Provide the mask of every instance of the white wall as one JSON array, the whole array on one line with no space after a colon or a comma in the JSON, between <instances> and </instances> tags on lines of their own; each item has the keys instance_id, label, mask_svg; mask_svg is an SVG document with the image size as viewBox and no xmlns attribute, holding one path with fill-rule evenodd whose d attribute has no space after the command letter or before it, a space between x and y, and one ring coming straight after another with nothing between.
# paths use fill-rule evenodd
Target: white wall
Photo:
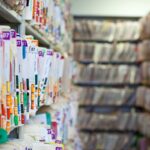
<instances>
[{"instance_id":1,"label":"white wall","mask_svg":"<svg viewBox=\"0 0 150 150\"><path fill-rule=\"evenodd\" d=\"M150 0L72 0L72 13L75 15L83 15L106 16L134 16L136 17L143 16L150 11Z\"/></svg>"}]
</instances>

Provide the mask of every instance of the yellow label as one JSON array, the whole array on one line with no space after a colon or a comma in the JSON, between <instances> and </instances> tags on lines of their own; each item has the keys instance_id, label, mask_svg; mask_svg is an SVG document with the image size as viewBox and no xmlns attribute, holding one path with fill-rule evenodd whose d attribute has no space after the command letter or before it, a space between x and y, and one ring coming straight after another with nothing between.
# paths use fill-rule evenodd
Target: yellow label
<instances>
[{"instance_id":1,"label":"yellow label","mask_svg":"<svg viewBox=\"0 0 150 150\"><path fill-rule=\"evenodd\" d=\"M8 81L6 82L7 88L7 92L10 93L10 82Z\"/></svg>"},{"instance_id":2,"label":"yellow label","mask_svg":"<svg viewBox=\"0 0 150 150\"><path fill-rule=\"evenodd\" d=\"M2 86L2 95L4 96L6 93L6 85L4 83Z\"/></svg>"}]
</instances>

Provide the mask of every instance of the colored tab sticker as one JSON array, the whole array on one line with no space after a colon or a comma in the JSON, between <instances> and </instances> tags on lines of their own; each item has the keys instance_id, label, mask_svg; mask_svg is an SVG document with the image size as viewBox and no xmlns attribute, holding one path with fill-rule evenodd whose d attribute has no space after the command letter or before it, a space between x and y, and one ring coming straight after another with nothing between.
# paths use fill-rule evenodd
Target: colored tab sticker
<instances>
[{"instance_id":1,"label":"colored tab sticker","mask_svg":"<svg viewBox=\"0 0 150 150\"><path fill-rule=\"evenodd\" d=\"M38 52L39 56L44 56L44 53L41 51Z\"/></svg>"},{"instance_id":2,"label":"colored tab sticker","mask_svg":"<svg viewBox=\"0 0 150 150\"><path fill-rule=\"evenodd\" d=\"M47 134L51 134L51 129L47 129Z\"/></svg>"},{"instance_id":3,"label":"colored tab sticker","mask_svg":"<svg viewBox=\"0 0 150 150\"><path fill-rule=\"evenodd\" d=\"M17 47L21 47L21 40L17 40Z\"/></svg>"},{"instance_id":4,"label":"colored tab sticker","mask_svg":"<svg viewBox=\"0 0 150 150\"><path fill-rule=\"evenodd\" d=\"M11 30L11 38L16 38L16 31L15 30Z\"/></svg>"},{"instance_id":5,"label":"colored tab sticker","mask_svg":"<svg viewBox=\"0 0 150 150\"><path fill-rule=\"evenodd\" d=\"M52 56L53 55L53 51L48 50L47 52L47 56L48 55Z\"/></svg>"},{"instance_id":6,"label":"colored tab sticker","mask_svg":"<svg viewBox=\"0 0 150 150\"><path fill-rule=\"evenodd\" d=\"M22 42L23 46L27 47L28 45L28 44L26 40L22 40Z\"/></svg>"},{"instance_id":7,"label":"colored tab sticker","mask_svg":"<svg viewBox=\"0 0 150 150\"><path fill-rule=\"evenodd\" d=\"M10 32L8 31L4 31L2 34L3 39L6 40L10 40Z\"/></svg>"},{"instance_id":8,"label":"colored tab sticker","mask_svg":"<svg viewBox=\"0 0 150 150\"><path fill-rule=\"evenodd\" d=\"M56 147L56 150L63 150L62 147Z\"/></svg>"}]
</instances>

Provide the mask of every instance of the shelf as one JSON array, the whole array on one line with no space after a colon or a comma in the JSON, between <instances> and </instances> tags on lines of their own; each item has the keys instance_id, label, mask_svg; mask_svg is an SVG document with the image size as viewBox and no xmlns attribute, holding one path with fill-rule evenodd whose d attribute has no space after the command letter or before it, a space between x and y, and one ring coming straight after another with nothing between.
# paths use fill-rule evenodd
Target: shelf
<instances>
[{"instance_id":1,"label":"shelf","mask_svg":"<svg viewBox=\"0 0 150 150\"><path fill-rule=\"evenodd\" d=\"M84 82L86 83L80 82L76 82L73 84L77 86L88 87L94 87L92 86L96 87L100 87L111 88L111 87L116 88L121 88L125 87L134 88L138 88L136 87L143 85L140 83L98 83L94 82L96 83L92 82L94 83L90 82Z\"/></svg>"},{"instance_id":2,"label":"shelf","mask_svg":"<svg viewBox=\"0 0 150 150\"><path fill-rule=\"evenodd\" d=\"M7 7L6 4L2 1L0 1L0 16L6 20L11 23L17 23L21 24L22 22L22 17L13 10L12 11L9 7L8 9L8 5Z\"/></svg>"},{"instance_id":3,"label":"shelf","mask_svg":"<svg viewBox=\"0 0 150 150\"><path fill-rule=\"evenodd\" d=\"M106 113L109 113L114 111L129 112L133 110L135 110L137 112L143 112L145 111L144 108L133 105L126 105L128 104L124 105L119 105L121 106L117 105L119 106L115 105L96 105L98 104L92 105L94 104L84 105L83 104L79 106L79 108L84 109L85 109L90 112Z\"/></svg>"},{"instance_id":4,"label":"shelf","mask_svg":"<svg viewBox=\"0 0 150 150\"><path fill-rule=\"evenodd\" d=\"M119 20L124 20L122 21L126 20L130 20L135 21L133 20L137 21L142 17L140 16L109 16L105 15L107 16L92 15L74 15L74 19L77 20L83 19L96 20L107 20L105 19L110 20L112 21L113 19L114 21Z\"/></svg>"},{"instance_id":5,"label":"shelf","mask_svg":"<svg viewBox=\"0 0 150 150\"><path fill-rule=\"evenodd\" d=\"M128 133L133 134L139 134L139 132L132 130L126 130L112 129L80 129L80 132L91 133L89 134L94 133L109 133L113 134L111 133L116 134L128 134L126 133L130 134Z\"/></svg>"},{"instance_id":6,"label":"shelf","mask_svg":"<svg viewBox=\"0 0 150 150\"><path fill-rule=\"evenodd\" d=\"M111 62L102 61L98 62L90 61L77 61L81 64L87 65L92 64L96 64L109 65L132 65L130 66L135 65L136 66L140 65L140 62L127 62L119 61L121 62L117 61L119 62L115 61L109 61Z\"/></svg>"},{"instance_id":7,"label":"shelf","mask_svg":"<svg viewBox=\"0 0 150 150\"><path fill-rule=\"evenodd\" d=\"M50 47L50 41L43 35L35 29L33 28L35 27L33 27L28 23L27 22L25 23L26 33L31 35L35 37L34 38L38 40L41 45L46 47Z\"/></svg>"},{"instance_id":8,"label":"shelf","mask_svg":"<svg viewBox=\"0 0 150 150\"><path fill-rule=\"evenodd\" d=\"M92 39L73 39L74 42L86 42L91 43L89 42L102 43L106 43L110 44L115 43L138 43L142 41L138 39L132 40L116 40L110 41L106 40Z\"/></svg>"}]
</instances>

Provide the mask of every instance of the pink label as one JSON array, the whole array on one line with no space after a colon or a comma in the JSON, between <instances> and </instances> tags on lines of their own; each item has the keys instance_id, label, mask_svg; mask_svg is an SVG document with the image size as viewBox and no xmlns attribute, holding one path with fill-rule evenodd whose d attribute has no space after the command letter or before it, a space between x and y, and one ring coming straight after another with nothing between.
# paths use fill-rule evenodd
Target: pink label
<instances>
[{"instance_id":1,"label":"pink label","mask_svg":"<svg viewBox=\"0 0 150 150\"><path fill-rule=\"evenodd\" d=\"M28 45L26 40L22 40L22 42L23 46L27 47Z\"/></svg>"},{"instance_id":2,"label":"pink label","mask_svg":"<svg viewBox=\"0 0 150 150\"><path fill-rule=\"evenodd\" d=\"M11 38L16 38L16 32L17 31L13 30L11 32Z\"/></svg>"},{"instance_id":3,"label":"pink label","mask_svg":"<svg viewBox=\"0 0 150 150\"><path fill-rule=\"evenodd\" d=\"M4 40L10 40L10 32L8 31L4 31L2 34Z\"/></svg>"},{"instance_id":4,"label":"pink label","mask_svg":"<svg viewBox=\"0 0 150 150\"><path fill-rule=\"evenodd\" d=\"M17 40L17 47L21 47L21 40Z\"/></svg>"}]
</instances>

